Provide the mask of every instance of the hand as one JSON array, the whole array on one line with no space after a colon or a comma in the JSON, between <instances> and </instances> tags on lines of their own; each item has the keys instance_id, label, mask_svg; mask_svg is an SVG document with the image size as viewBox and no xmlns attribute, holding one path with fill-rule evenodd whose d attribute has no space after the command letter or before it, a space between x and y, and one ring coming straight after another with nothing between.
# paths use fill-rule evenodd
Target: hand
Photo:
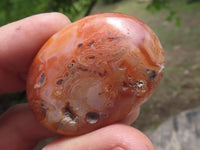
<instances>
[{"instance_id":1,"label":"hand","mask_svg":"<svg viewBox=\"0 0 200 150\"><path fill-rule=\"evenodd\" d=\"M15 92L22 90L25 90L26 78L29 67L35 55L48 38L65 26L69 25L70 23L69 19L65 16L59 13L49 13L32 16L24 19L4 26L0 28L0 90L0 94L4 93ZM118 123L116 124L110 125L84 135L76 137L71 137L61 136L43 148L45 150L53 150L57 149L62 150L66 149L73 150L109 150L115 148L115 150L154 150L153 145L145 135L136 129L127 125ZM34 117L27 104L20 104L11 108L0 117L0 148L6 150L30 150L41 140L48 137L59 136L40 125L40 124Z\"/></svg>"}]
</instances>

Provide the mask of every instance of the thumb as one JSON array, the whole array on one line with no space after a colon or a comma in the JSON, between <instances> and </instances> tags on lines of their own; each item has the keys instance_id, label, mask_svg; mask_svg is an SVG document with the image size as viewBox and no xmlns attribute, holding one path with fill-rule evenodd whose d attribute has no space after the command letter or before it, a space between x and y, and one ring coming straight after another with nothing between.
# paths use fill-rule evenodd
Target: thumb
<instances>
[{"instance_id":1,"label":"thumb","mask_svg":"<svg viewBox=\"0 0 200 150\"><path fill-rule=\"evenodd\" d=\"M68 149L73 150L154 150L152 143L150 141L143 133L136 129L130 126L121 124L114 124L102 128L87 134L77 137L70 138L64 137L59 138L54 141L43 148L43 150L56 150L54 149L64 150Z\"/></svg>"}]
</instances>

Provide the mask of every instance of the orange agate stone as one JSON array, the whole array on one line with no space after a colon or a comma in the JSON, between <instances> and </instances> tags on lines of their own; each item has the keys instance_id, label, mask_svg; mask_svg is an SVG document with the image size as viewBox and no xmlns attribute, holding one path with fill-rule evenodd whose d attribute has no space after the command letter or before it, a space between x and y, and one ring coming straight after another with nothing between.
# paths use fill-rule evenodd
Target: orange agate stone
<instances>
[{"instance_id":1,"label":"orange agate stone","mask_svg":"<svg viewBox=\"0 0 200 150\"><path fill-rule=\"evenodd\" d=\"M78 135L86 133L115 122L119 122L127 117L149 97L158 85L162 77L164 65L164 55L161 44L153 31L141 21L131 16L118 13L105 13L88 16L75 22L63 29L51 37L40 50L34 60L30 68L27 83L27 94L30 107L38 120L45 126L51 130L60 134L67 135Z\"/></svg>"}]
</instances>

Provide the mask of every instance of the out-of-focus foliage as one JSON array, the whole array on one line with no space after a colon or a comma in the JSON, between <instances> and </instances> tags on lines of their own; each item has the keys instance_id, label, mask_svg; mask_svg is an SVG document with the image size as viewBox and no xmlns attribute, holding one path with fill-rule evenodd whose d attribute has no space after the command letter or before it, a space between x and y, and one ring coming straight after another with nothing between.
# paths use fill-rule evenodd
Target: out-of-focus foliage
<instances>
[{"instance_id":1,"label":"out-of-focus foliage","mask_svg":"<svg viewBox=\"0 0 200 150\"><path fill-rule=\"evenodd\" d=\"M1 0L0 3L0 25L3 25L10 22L21 19L28 16L35 14L47 12L60 12L65 14L73 21L78 19L84 16L88 11L88 10L91 6L91 4L93 4L98 0Z\"/></svg>"},{"instance_id":2,"label":"out-of-focus foliage","mask_svg":"<svg viewBox=\"0 0 200 150\"><path fill-rule=\"evenodd\" d=\"M1 26L10 22L24 18L34 14L49 12L60 12L66 15L70 18L70 20L74 21L85 16L85 15L89 15L90 12L94 5L98 2L106 4L114 3L123 0L0 0L0 26ZM176 20L177 25L180 25L180 17L177 15L176 10L173 10L170 5L171 0L152 0L150 4L148 5L147 9L153 12L158 11L162 9L165 9L169 11L169 16L165 19L169 21ZM188 3L199 2L200 0L187 0Z\"/></svg>"},{"instance_id":3,"label":"out-of-focus foliage","mask_svg":"<svg viewBox=\"0 0 200 150\"><path fill-rule=\"evenodd\" d=\"M187 3L200 2L200 0L187 0Z\"/></svg>"},{"instance_id":4,"label":"out-of-focus foliage","mask_svg":"<svg viewBox=\"0 0 200 150\"><path fill-rule=\"evenodd\" d=\"M92 8L96 3L98 1L104 3L104 4L109 3L113 3L122 0L1 0L0 3L0 26L1 26L10 22L24 18L30 16L34 14L49 12L60 12L68 16L71 21L74 21L85 16L89 14Z\"/></svg>"},{"instance_id":5,"label":"out-of-focus foliage","mask_svg":"<svg viewBox=\"0 0 200 150\"><path fill-rule=\"evenodd\" d=\"M148 9L152 11L158 11L162 9L168 9L169 8L168 3L169 5L169 0L152 0L152 2L148 5L147 9Z\"/></svg>"},{"instance_id":6,"label":"out-of-focus foliage","mask_svg":"<svg viewBox=\"0 0 200 150\"><path fill-rule=\"evenodd\" d=\"M172 1L173 0L152 0L152 2L148 5L147 9L152 12L156 12L161 10L163 9L168 10L169 14L167 18L165 19L170 22L175 20L177 26L180 26L181 24L181 19L177 14L177 13L176 9L172 8L172 6L170 5ZM188 4L196 2L200 2L200 0L185 0L187 1L187 5Z\"/></svg>"},{"instance_id":7,"label":"out-of-focus foliage","mask_svg":"<svg viewBox=\"0 0 200 150\"><path fill-rule=\"evenodd\" d=\"M121 1L123 0L99 0L99 2L103 2L105 4L109 4Z\"/></svg>"},{"instance_id":8,"label":"out-of-focus foliage","mask_svg":"<svg viewBox=\"0 0 200 150\"><path fill-rule=\"evenodd\" d=\"M152 0L152 2L148 5L147 9L151 11L152 12L161 11L159 10L165 9L169 11L169 14L167 18L165 19L170 22L174 20L176 21L176 25L179 26L181 25L181 19L178 15L177 17L177 12L175 10L174 11L170 5L170 0Z\"/></svg>"}]
</instances>

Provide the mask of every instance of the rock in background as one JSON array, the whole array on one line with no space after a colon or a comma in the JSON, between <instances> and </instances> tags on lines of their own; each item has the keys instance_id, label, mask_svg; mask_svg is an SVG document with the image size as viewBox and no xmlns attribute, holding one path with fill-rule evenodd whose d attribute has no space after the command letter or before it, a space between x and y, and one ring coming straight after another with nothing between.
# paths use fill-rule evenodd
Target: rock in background
<instances>
[{"instance_id":1,"label":"rock in background","mask_svg":"<svg viewBox=\"0 0 200 150\"><path fill-rule=\"evenodd\" d=\"M198 108L193 109L186 111L185 111L174 117L173 117L159 126L155 131L151 132L147 132L146 134L150 139L154 145L155 149L156 150L196 150L200 149L200 107Z\"/></svg>"}]
</instances>

